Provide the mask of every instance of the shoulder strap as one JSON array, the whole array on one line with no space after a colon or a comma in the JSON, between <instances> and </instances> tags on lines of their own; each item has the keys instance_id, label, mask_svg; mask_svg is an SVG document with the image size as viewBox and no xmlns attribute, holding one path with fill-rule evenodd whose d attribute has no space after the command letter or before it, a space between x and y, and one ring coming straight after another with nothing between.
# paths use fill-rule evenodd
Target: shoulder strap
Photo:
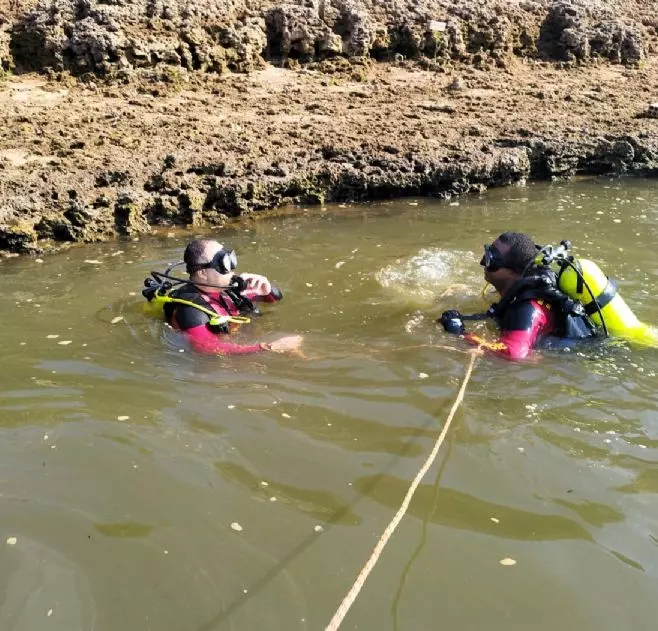
<instances>
[{"instance_id":1,"label":"shoulder strap","mask_svg":"<svg viewBox=\"0 0 658 631\"><path fill-rule=\"evenodd\" d=\"M207 316L207 324L212 327L219 327L223 330L227 328L229 323L242 325L250 322L250 318L243 316L222 315L211 309L195 287L191 285L186 285L163 297L165 303L165 314L169 322L171 320L176 305L192 308Z\"/></svg>"}]
</instances>

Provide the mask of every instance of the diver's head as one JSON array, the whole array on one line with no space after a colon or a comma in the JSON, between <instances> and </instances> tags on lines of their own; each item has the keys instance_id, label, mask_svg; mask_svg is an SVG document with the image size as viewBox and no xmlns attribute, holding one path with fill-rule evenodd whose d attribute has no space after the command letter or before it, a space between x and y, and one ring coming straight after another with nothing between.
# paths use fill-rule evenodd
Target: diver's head
<instances>
[{"instance_id":1,"label":"diver's head","mask_svg":"<svg viewBox=\"0 0 658 631\"><path fill-rule=\"evenodd\" d=\"M217 241L208 239L195 239L188 244L184 253L184 259L190 279L200 287L216 291L218 287L228 287L231 283L233 273L237 266L237 259L234 251L227 249Z\"/></svg>"},{"instance_id":2,"label":"diver's head","mask_svg":"<svg viewBox=\"0 0 658 631\"><path fill-rule=\"evenodd\" d=\"M534 260L537 254L537 250L532 238L526 234L514 232L504 232L490 245L484 245L485 251L480 263L484 268L484 278L489 283L503 296Z\"/></svg>"}]
</instances>

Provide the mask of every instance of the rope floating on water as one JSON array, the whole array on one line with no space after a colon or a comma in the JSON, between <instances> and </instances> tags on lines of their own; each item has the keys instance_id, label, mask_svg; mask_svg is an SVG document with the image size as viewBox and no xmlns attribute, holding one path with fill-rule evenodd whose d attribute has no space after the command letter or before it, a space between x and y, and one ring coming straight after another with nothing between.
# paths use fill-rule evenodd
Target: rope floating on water
<instances>
[{"instance_id":1,"label":"rope floating on water","mask_svg":"<svg viewBox=\"0 0 658 631\"><path fill-rule=\"evenodd\" d=\"M358 575L352 587L341 603L333 617L324 631L336 631L340 626L344 618L355 601L369 575L380 557L386 545L404 516L415 493L423 478L434 463L440 448L448 432L455 414L462 402L473 371L474 366L479 353L473 352L461 386L440 434L439 435L431 452L411 484L399 509L383 533L373 550L370 557Z\"/></svg>"}]
</instances>

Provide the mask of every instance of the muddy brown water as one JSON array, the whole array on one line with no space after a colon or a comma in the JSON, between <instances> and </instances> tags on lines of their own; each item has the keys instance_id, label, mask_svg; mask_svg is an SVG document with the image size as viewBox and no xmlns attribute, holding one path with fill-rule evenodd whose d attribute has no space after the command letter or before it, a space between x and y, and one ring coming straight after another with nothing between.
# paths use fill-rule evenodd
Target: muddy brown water
<instances>
[{"instance_id":1,"label":"muddy brown water","mask_svg":"<svg viewBox=\"0 0 658 631\"><path fill-rule=\"evenodd\" d=\"M592 258L619 280L624 297L642 320L658 320L657 183L637 180L596 180L495 190L454 203L408 200L365 206L330 207L263 219L223 231L219 238L238 249L240 269L265 273L283 289L286 298L243 331L244 339L271 339L282 332L304 334L306 359L265 354L238 358L196 357L173 332L141 314L140 286L147 273L180 258L187 234L77 248L37 261L26 259L2 261L0 421L0 630L142 630L175 631L324 629L430 449L453 400L469 359L460 343L434 328L433 320L444 308L481 309L481 246L504 229L523 229L543 243L571 237L578 254ZM462 407L438 460L345 622L343 629L638 630L656 628L658 577L658 350L609 344L567 352L540 352L534 361L516 364L494 359L479 359ZM435 300L451 286L456 295Z\"/></svg>"}]
</instances>

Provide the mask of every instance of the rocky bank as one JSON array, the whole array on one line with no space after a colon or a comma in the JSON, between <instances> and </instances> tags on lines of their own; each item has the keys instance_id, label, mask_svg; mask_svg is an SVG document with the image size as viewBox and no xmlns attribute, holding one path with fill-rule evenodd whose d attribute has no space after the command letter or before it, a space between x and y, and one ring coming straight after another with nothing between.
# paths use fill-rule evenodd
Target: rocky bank
<instances>
[{"instance_id":1,"label":"rocky bank","mask_svg":"<svg viewBox=\"0 0 658 631\"><path fill-rule=\"evenodd\" d=\"M654 174L658 172L658 123L648 106L658 99L658 19L647 2L581 0L572 2L493 0L301 0L282 3L266 0L45 0L0 2L0 251L36 253L64 242L100 240L148 231L154 225L223 223L228 218L285 204L374 199L406 195L451 196L534 178L567 177L576 174Z\"/></svg>"}]
</instances>

